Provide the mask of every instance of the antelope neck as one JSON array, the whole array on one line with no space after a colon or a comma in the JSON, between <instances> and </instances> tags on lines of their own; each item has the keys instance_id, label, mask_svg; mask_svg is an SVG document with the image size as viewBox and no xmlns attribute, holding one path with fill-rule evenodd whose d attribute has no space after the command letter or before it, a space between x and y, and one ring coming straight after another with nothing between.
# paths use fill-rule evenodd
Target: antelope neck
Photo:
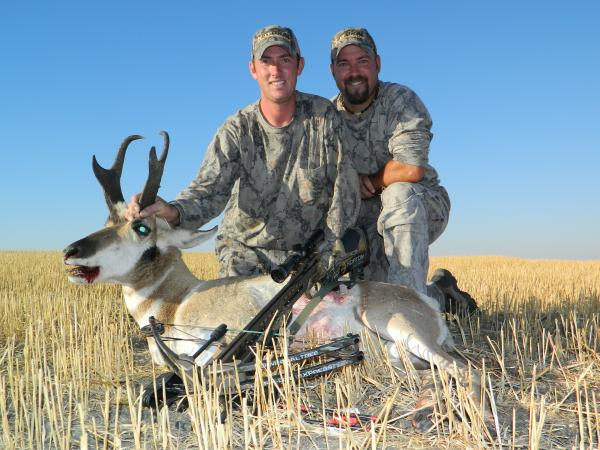
<instances>
[{"instance_id":1,"label":"antelope neck","mask_svg":"<svg viewBox=\"0 0 600 450\"><path fill-rule=\"evenodd\" d=\"M147 325L149 316L154 316L158 321L172 322L176 310L189 294L197 287L200 282L189 270L179 258L161 274L150 282L141 286L123 286L124 297L128 311L140 326Z\"/></svg>"}]
</instances>

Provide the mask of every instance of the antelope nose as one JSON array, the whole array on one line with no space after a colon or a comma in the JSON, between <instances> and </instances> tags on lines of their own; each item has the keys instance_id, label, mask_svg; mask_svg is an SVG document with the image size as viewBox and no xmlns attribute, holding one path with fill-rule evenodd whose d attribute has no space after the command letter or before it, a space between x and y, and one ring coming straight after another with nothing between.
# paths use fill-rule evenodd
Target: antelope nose
<instances>
[{"instance_id":1,"label":"antelope nose","mask_svg":"<svg viewBox=\"0 0 600 450\"><path fill-rule=\"evenodd\" d=\"M71 244L63 250L63 259L66 260L71 257L76 256L80 254L81 250L80 246L76 244Z\"/></svg>"}]
</instances>

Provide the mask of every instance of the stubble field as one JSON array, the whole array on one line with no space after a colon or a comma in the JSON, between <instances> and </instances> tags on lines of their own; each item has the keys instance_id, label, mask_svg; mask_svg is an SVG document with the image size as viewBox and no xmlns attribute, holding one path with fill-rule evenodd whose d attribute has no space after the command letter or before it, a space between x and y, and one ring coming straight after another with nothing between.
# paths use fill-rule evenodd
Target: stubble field
<instances>
[{"instance_id":1,"label":"stubble field","mask_svg":"<svg viewBox=\"0 0 600 450\"><path fill-rule=\"evenodd\" d=\"M600 302L600 261L551 261L490 257L432 258L431 268L446 267L455 273L461 285L477 299L482 311L469 319L448 318L459 351L484 373L486 388L493 401L496 423L490 431L477 418L476 407L454 391L444 374L435 375L439 398L436 425L423 434L412 429L409 417L427 373L411 372L402 377L393 371L379 350L377 342L364 341L369 363L301 384L287 380L275 396L276 388L268 387L254 397L227 411L227 421L217 422L215 394L209 387L198 387L186 411L165 408L157 412L140 407L140 386L165 370L153 366L145 350L145 340L126 312L118 286L76 286L68 283L58 252L0 252L0 448L303 448L597 448L600 441L600 364L598 339ZM320 408L359 408L361 413L379 416L377 424L360 430L325 425ZM211 254L185 254L185 260L197 277L216 278L216 262ZM309 414L300 414L292 406L316 401L320 404Z\"/></svg>"}]
</instances>

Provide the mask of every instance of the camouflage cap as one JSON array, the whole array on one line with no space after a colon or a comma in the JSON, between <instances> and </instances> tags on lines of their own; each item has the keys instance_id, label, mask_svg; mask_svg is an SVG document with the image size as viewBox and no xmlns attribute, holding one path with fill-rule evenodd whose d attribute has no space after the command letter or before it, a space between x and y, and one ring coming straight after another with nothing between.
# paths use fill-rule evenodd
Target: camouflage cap
<instances>
[{"instance_id":1,"label":"camouflage cap","mask_svg":"<svg viewBox=\"0 0 600 450\"><path fill-rule=\"evenodd\" d=\"M346 28L336 33L331 42L331 61L334 62L339 52L347 45L355 45L359 46L374 56L378 55L375 43L372 37L366 29L362 28L351 28Z\"/></svg>"},{"instance_id":2,"label":"camouflage cap","mask_svg":"<svg viewBox=\"0 0 600 450\"><path fill-rule=\"evenodd\" d=\"M254 34L252 42L252 59L260 59L266 49L272 46L280 46L288 50L293 55L297 55L300 59L300 49L296 38L293 32L290 28L277 25L271 25L260 29Z\"/></svg>"}]
</instances>

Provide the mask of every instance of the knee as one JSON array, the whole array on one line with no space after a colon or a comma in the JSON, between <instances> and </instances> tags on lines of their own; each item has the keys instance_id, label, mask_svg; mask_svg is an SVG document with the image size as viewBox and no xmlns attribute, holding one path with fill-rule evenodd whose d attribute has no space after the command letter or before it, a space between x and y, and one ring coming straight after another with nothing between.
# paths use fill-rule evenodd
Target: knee
<instances>
[{"instance_id":1,"label":"knee","mask_svg":"<svg viewBox=\"0 0 600 450\"><path fill-rule=\"evenodd\" d=\"M391 228L399 225L424 224L427 222L427 215L423 197L423 187L415 183L403 182L396 182L385 188L381 195L382 207L378 222L378 228L381 234L383 228Z\"/></svg>"},{"instance_id":2,"label":"knee","mask_svg":"<svg viewBox=\"0 0 600 450\"><path fill-rule=\"evenodd\" d=\"M233 245L229 247L220 245L216 249L218 264L219 262L219 278L235 276L244 276L257 275L261 273L261 267L255 254L251 249Z\"/></svg>"},{"instance_id":3,"label":"knee","mask_svg":"<svg viewBox=\"0 0 600 450\"><path fill-rule=\"evenodd\" d=\"M424 189L421 185L408 182L397 182L391 184L383 190L381 196L382 206L382 210L388 210L405 209L407 210L419 208L424 208L424 200L423 202Z\"/></svg>"},{"instance_id":4,"label":"knee","mask_svg":"<svg viewBox=\"0 0 600 450\"><path fill-rule=\"evenodd\" d=\"M410 199L414 195L418 195L422 191L422 187L417 184L409 182L394 182L384 189L381 194L381 200L383 205L396 204L405 202Z\"/></svg>"}]
</instances>

